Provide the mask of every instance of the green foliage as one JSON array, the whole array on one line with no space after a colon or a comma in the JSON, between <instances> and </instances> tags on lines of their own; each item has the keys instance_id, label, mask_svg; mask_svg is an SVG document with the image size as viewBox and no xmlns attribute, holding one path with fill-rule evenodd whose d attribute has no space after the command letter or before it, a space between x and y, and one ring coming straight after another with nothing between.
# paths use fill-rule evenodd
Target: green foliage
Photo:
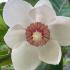
<instances>
[{"instance_id":1,"label":"green foliage","mask_svg":"<svg viewBox=\"0 0 70 70\"><path fill-rule=\"evenodd\" d=\"M66 65L68 64L67 58L66 60L64 57L63 62L63 64Z\"/></svg>"},{"instance_id":2,"label":"green foliage","mask_svg":"<svg viewBox=\"0 0 70 70\"><path fill-rule=\"evenodd\" d=\"M39 0L24 0L30 3L34 6Z\"/></svg>"},{"instance_id":3,"label":"green foliage","mask_svg":"<svg viewBox=\"0 0 70 70\"><path fill-rule=\"evenodd\" d=\"M6 65L10 63L11 63L10 54L11 56L11 51L5 43L0 43L0 65Z\"/></svg>"},{"instance_id":4,"label":"green foliage","mask_svg":"<svg viewBox=\"0 0 70 70\"><path fill-rule=\"evenodd\" d=\"M13 67L13 65L5 65L7 66L2 66L1 69L4 70L15 70Z\"/></svg>"},{"instance_id":5,"label":"green foliage","mask_svg":"<svg viewBox=\"0 0 70 70\"><path fill-rule=\"evenodd\" d=\"M0 4L0 14L2 17L3 12L3 8L5 4L4 2Z\"/></svg>"},{"instance_id":6,"label":"green foliage","mask_svg":"<svg viewBox=\"0 0 70 70\"><path fill-rule=\"evenodd\" d=\"M47 64L43 62L41 62L41 64L35 69L38 70L47 70Z\"/></svg>"},{"instance_id":7,"label":"green foliage","mask_svg":"<svg viewBox=\"0 0 70 70\"><path fill-rule=\"evenodd\" d=\"M8 29L8 27L5 23L1 15L0 16L0 42L3 41L3 38L6 33Z\"/></svg>"},{"instance_id":8,"label":"green foliage","mask_svg":"<svg viewBox=\"0 0 70 70\"><path fill-rule=\"evenodd\" d=\"M61 15L70 17L70 5L68 0L50 0L57 14L57 15Z\"/></svg>"}]
</instances>

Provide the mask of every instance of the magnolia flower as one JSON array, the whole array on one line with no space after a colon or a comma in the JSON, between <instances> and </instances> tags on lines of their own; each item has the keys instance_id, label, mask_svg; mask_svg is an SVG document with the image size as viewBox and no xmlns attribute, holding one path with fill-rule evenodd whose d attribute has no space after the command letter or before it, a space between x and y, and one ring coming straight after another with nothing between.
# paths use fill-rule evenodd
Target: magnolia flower
<instances>
[{"instance_id":1,"label":"magnolia flower","mask_svg":"<svg viewBox=\"0 0 70 70\"><path fill-rule=\"evenodd\" d=\"M48 1L50 0L39 0L34 7L30 4L27 2L23 0L9 0L5 5L4 9L3 14L4 19L7 25L10 27L7 33L4 38L5 41L7 45L11 48L12 48L12 52L11 56L13 64L16 70L34 70L41 62L42 61L49 64L53 64L54 65L59 64L59 61L60 63L62 53L61 52L61 47L59 46L65 46L70 45L70 18L62 16L57 16L50 2Z\"/></svg>"}]
</instances>

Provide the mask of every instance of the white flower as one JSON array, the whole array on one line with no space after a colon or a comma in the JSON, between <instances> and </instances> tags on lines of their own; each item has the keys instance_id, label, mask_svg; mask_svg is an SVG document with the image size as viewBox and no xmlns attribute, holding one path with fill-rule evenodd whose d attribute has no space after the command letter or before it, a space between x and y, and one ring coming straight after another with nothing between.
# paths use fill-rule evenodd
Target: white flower
<instances>
[{"instance_id":1,"label":"white flower","mask_svg":"<svg viewBox=\"0 0 70 70\"><path fill-rule=\"evenodd\" d=\"M65 46L70 45L70 18L62 16L56 16L56 14L53 8L52 7L51 2L50 4L49 0L39 0L35 6L33 7L28 3L24 1L20 0L9 0L6 4L4 8L3 15L5 21L8 26L10 27L7 33L4 38L5 41L10 48L12 48L12 53L11 55L13 64L16 70L34 70L40 63L42 61L49 64L55 64L53 65L59 64L59 63L61 59L61 47L59 46Z\"/></svg>"}]
</instances>

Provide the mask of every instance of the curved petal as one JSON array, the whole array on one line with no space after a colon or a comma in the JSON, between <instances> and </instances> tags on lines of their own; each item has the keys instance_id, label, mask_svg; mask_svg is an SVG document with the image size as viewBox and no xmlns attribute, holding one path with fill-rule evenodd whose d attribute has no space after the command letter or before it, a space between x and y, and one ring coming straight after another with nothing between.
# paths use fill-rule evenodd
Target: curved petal
<instances>
[{"instance_id":1,"label":"curved petal","mask_svg":"<svg viewBox=\"0 0 70 70\"><path fill-rule=\"evenodd\" d=\"M20 45L17 49L13 49L12 52L12 61L14 66L16 70L34 70L40 63L39 58L38 60L38 55L36 47L34 47L30 45L26 42L23 42L21 46Z\"/></svg>"},{"instance_id":2,"label":"curved petal","mask_svg":"<svg viewBox=\"0 0 70 70\"><path fill-rule=\"evenodd\" d=\"M61 59L61 49L58 43L54 40L49 40L51 41L48 41L47 45L43 46L39 48L39 54L40 60L46 63L51 64L55 64L53 65L59 64L59 63Z\"/></svg>"},{"instance_id":3,"label":"curved petal","mask_svg":"<svg viewBox=\"0 0 70 70\"><path fill-rule=\"evenodd\" d=\"M3 13L3 16L6 23L9 27L11 27L17 24L23 24L23 26L24 26L31 22L30 20L29 13L29 12L32 8L32 6L28 3L22 0L14 0L16 1L12 0L9 0L5 5Z\"/></svg>"},{"instance_id":4,"label":"curved petal","mask_svg":"<svg viewBox=\"0 0 70 70\"><path fill-rule=\"evenodd\" d=\"M50 4L49 0L39 0L35 6L32 10L31 12L30 10L30 14L33 20L33 21L38 22L42 22L46 23L47 21L48 24L54 20L56 15L56 14L53 8L52 7L51 2Z\"/></svg>"},{"instance_id":5,"label":"curved petal","mask_svg":"<svg viewBox=\"0 0 70 70\"><path fill-rule=\"evenodd\" d=\"M61 46L66 46L70 45L70 18L61 16L57 16L56 19L57 20L53 23L52 24L51 26L50 24L50 30L52 34L52 38L53 38L58 41Z\"/></svg>"},{"instance_id":6,"label":"curved petal","mask_svg":"<svg viewBox=\"0 0 70 70\"><path fill-rule=\"evenodd\" d=\"M9 29L4 38L4 39L6 43L10 48L14 48L20 45L25 39L25 33L24 29L20 26L16 26L11 29ZM20 29L20 27L21 27L21 28Z\"/></svg>"},{"instance_id":7,"label":"curved petal","mask_svg":"<svg viewBox=\"0 0 70 70\"><path fill-rule=\"evenodd\" d=\"M0 0L0 3L7 2L9 0Z\"/></svg>"}]
</instances>

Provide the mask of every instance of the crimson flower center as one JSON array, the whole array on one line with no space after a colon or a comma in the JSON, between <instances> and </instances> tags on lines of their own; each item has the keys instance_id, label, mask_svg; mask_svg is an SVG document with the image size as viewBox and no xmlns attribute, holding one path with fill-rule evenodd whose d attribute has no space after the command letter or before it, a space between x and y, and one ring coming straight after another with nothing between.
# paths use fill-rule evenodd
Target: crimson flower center
<instances>
[{"instance_id":1,"label":"crimson flower center","mask_svg":"<svg viewBox=\"0 0 70 70\"><path fill-rule=\"evenodd\" d=\"M28 42L29 43L32 45L36 46L37 47L42 46L46 44L50 38L50 32L47 25L43 24L40 22L36 22L31 24L26 28L26 34L25 32L26 36L26 39Z\"/></svg>"}]
</instances>

